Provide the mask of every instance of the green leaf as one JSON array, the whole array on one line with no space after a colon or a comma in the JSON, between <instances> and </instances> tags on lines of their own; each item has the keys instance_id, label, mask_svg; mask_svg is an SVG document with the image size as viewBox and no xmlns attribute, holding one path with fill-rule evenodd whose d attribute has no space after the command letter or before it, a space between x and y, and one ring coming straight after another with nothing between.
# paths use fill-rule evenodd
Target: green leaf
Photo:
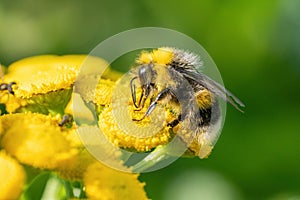
<instances>
[{"instance_id":1,"label":"green leaf","mask_svg":"<svg viewBox=\"0 0 300 200\"><path fill-rule=\"evenodd\" d=\"M66 199L66 191L64 186L64 182L51 172L42 172L42 173L35 177L29 184L20 199L23 200L44 200L51 199L62 200Z\"/></svg>"},{"instance_id":2,"label":"green leaf","mask_svg":"<svg viewBox=\"0 0 300 200\"><path fill-rule=\"evenodd\" d=\"M21 198L19 199L24 200L40 200L42 197L49 178L51 177L50 172L44 172L40 174L33 179L24 192Z\"/></svg>"}]
</instances>

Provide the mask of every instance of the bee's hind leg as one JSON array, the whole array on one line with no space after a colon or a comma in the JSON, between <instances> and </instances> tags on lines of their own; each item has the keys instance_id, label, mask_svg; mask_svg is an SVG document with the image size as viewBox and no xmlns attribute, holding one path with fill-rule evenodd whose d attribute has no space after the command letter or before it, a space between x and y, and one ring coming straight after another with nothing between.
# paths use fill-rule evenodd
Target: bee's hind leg
<instances>
[{"instance_id":1,"label":"bee's hind leg","mask_svg":"<svg viewBox=\"0 0 300 200\"><path fill-rule=\"evenodd\" d=\"M144 119L146 117L150 115L155 108L159 101L163 100L164 98L168 97L168 95L174 96L171 88L169 87L165 89L160 92L152 102L148 108L146 112L142 118L138 119L133 119L133 121L140 121Z\"/></svg>"}]
</instances>

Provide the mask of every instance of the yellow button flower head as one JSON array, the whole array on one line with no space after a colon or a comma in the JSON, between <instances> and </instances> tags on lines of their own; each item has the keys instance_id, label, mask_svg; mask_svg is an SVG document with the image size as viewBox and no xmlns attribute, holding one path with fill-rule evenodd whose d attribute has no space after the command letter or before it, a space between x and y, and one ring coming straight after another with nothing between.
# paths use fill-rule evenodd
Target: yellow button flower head
<instances>
[{"instance_id":1,"label":"yellow button flower head","mask_svg":"<svg viewBox=\"0 0 300 200\"><path fill-rule=\"evenodd\" d=\"M88 151L84 146L84 145L81 140L74 125L68 132L64 132L63 134L70 143L72 147L74 147L78 149L78 153L74 159L72 165L67 165L61 166L56 170L59 176L69 180L82 180L83 176L83 174L86 170L87 167L91 164L97 161ZM88 134L92 132L89 132L94 130L88 126L81 126L83 127L79 127L80 131L85 130L87 135ZM119 158L120 154L119 156L118 154L118 160Z\"/></svg>"},{"instance_id":2,"label":"yellow button flower head","mask_svg":"<svg viewBox=\"0 0 300 200\"><path fill-rule=\"evenodd\" d=\"M132 199L144 200L148 199L144 190L144 183L139 182L137 174L133 174L117 171L108 167L98 162L88 167L87 171L84 177L84 183L86 190L87 195L90 199L109 200L120 200L118 199L127 200L134 200Z\"/></svg>"},{"instance_id":3,"label":"yellow button flower head","mask_svg":"<svg viewBox=\"0 0 300 200\"><path fill-rule=\"evenodd\" d=\"M18 198L22 191L25 181L26 177L25 172L22 166L15 160L8 155L2 149L0 152L0 199L18 199Z\"/></svg>"},{"instance_id":4,"label":"yellow button flower head","mask_svg":"<svg viewBox=\"0 0 300 200\"><path fill-rule=\"evenodd\" d=\"M71 90L83 64L89 66L90 71L91 69L96 68L104 70L107 65L105 61L99 58L85 55L68 55L64 56L46 55L41 56L37 56L23 59L12 64L9 67L8 73L5 75L4 80L6 83L13 82L17 82L13 87L16 98L26 99L28 105L18 112L30 111L34 112L38 112L46 114L51 113L58 113L62 114L64 109L70 98L71 94ZM7 107L9 107L9 112L13 112L17 109L15 104L11 105L7 102ZM18 107L24 106L23 104Z\"/></svg>"},{"instance_id":5,"label":"yellow button flower head","mask_svg":"<svg viewBox=\"0 0 300 200\"><path fill-rule=\"evenodd\" d=\"M150 137L144 137L146 138L140 137L138 138L133 135L128 134L122 131L115 120L113 115L112 108L113 107L106 107L102 112L99 117L99 126L110 142L119 147L124 148L132 149L141 152L146 151L150 151L151 149L164 144L168 143L171 137L171 135L169 132L168 127L163 128L163 129L154 135ZM142 126L144 125L146 126L150 124L145 120L143 120L140 125ZM136 134L138 134L136 128L135 130L131 130ZM141 135L144 133L140 133Z\"/></svg>"},{"instance_id":6,"label":"yellow button flower head","mask_svg":"<svg viewBox=\"0 0 300 200\"><path fill-rule=\"evenodd\" d=\"M78 152L76 148L72 148L68 140L63 136L63 132L58 125L59 120L53 117L35 113L20 113L16 114L9 114L0 117L3 127L3 137L1 141L1 146L10 154L17 158L21 162L38 168L53 169L63 165L71 165L74 161L74 159Z\"/></svg>"},{"instance_id":7,"label":"yellow button flower head","mask_svg":"<svg viewBox=\"0 0 300 200\"><path fill-rule=\"evenodd\" d=\"M8 113L12 113L18 109L18 108L23 107L27 105L27 101L21 98L16 98L14 95L10 94L6 91L1 91L0 96L0 103L1 103L6 105L6 110Z\"/></svg>"},{"instance_id":8,"label":"yellow button flower head","mask_svg":"<svg viewBox=\"0 0 300 200\"><path fill-rule=\"evenodd\" d=\"M35 94L44 94L52 91L56 91L62 89L68 89L72 86L75 81L81 67L84 61L88 57L85 55L68 55L64 56L46 55L42 55L23 59L12 64L9 67L8 73L5 77L5 82L10 82L14 81L18 84L14 94L18 97L23 97L28 98ZM89 57L90 63L88 64L102 66L107 65L105 61L99 58L93 57Z\"/></svg>"},{"instance_id":9,"label":"yellow button flower head","mask_svg":"<svg viewBox=\"0 0 300 200\"><path fill-rule=\"evenodd\" d=\"M57 169L58 174L62 177L69 180L80 180L83 178L83 174L88 166L93 163L98 162L94 156L89 153L87 148L97 148L97 151L94 150L92 153L98 153L102 155L101 161L105 162L121 170L128 171L130 170L127 167L123 166L123 161L120 159L121 153L119 149L108 143L104 143L104 138L100 142L93 137L99 133L99 129L95 126L82 125L76 129L73 127L68 132L64 131L64 135L70 143L72 147L76 147L79 152L75 159L75 161L72 165L68 165L62 166ZM84 143L82 142L84 139Z\"/></svg>"},{"instance_id":10,"label":"yellow button flower head","mask_svg":"<svg viewBox=\"0 0 300 200\"><path fill-rule=\"evenodd\" d=\"M80 149L78 155L74 158L74 162L70 165L60 166L57 170L58 175L63 178L69 180L82 180L83 176L83 174L88 166L96 161L94 157L85 149L81 148L83 149Z\"/></svg>"},{"instance_id":11,"label":"yellow button flower head","mask_svg":"<svg viewBox=\"0 0 300 200\"><path fill-rule=\"evenodd\" d=\"M104 79L96 80L94 81L98 81L96 88L92 88L94 84L90 84L90 77L85 77L85 79L80 79L80 84L76 85L76 92L80 94L85 101L94 103L98 106L101 106L110 104L112 100L112 96L115 84L116 83L108 79Z\"/></svg>"}]
</instances>

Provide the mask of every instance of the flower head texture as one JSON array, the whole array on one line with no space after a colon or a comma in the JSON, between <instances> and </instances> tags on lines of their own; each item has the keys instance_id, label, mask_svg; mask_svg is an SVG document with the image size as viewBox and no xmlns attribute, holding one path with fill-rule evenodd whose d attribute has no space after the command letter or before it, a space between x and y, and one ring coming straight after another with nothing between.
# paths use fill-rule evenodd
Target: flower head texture
<instances>
[{"instance_id":1,"label":"flower head texture","mask_svg":"<svg viewBox=\"0 0 300 200\"><path fill-rule=\"evenodd\" d=\"M70 195L79 184L82 198L110 200L119 199L126 200L136 199L143 200L148 198L144 189L145 183L140 182L137 174L132 173L134 167L127 163L128 156L125 152L152 152L156 147L165 145L173 138L174 134L166 124L175 118L169 108L157 107L153 115L133 124L141 127L140 131L130 127L129 132L135 134L129 134L121 128L115 118L113 111L114 95L121 76L118 72L108 68L108 63L100 58L84 55L68 55L64 56L48 55L43 55L23 59L10 65L3 78L3 88L0 95L0 103L5 104L5 110L0 116L0 180L0 199L16 199L30 191L35 178L40 174L45 172L51 174L64 188L65 192L57 191L58 195L63 194L65 198L77 198L77 195ZM140 63L146 62L150 58L160 65L170 62L172 54L165 50L158 50L151 53L141 54ZM151 124L159 111L163 111L158 119L167 119L156 133L150 136L138 137L139 134L146 135L141 130ZM130 118L141 118L150 102L145 102L145 108L140 112L135 112L130 96L126 97L124 107L129 109L130 117L126 120L134 121ZM43 181L47 185L51 183L51 177ZM30 170L38 175L35 177L29 176ZM66 123L62 122L65 116L70 116ZM121 123L125 117L120 115ZM141 94L141 90L137 89L137 93ZM30 180L26 180L26 172ZM94 107L96 112L91 112Z\"/></svg>"},{"instance_id":2,"label":"flower head texture","mask_svg":"<svg viewBox=\"0 0 300 200\"><path fill-rule=\"evenodd\" d=\"M58 174L62 177L69 180L82 180L83 176L88 166L96 162L100 162L87 150L91 148L97 149L97 154L102 154L102 161L112 164L112 166L128 171L129 171L123 164L120 158L121 154L119 149L110 144L95 140L96 139L92 137L96 134L99 134L99 129L95 126L91 126L83 125L76 130L75 128L71 128L68 132L64 131L63 134L70 143L72 147L76 147L78 150L78 154L74 157L74 161L72 165L68 165L60 166L57 170Z\"/></svg>"},{"instance_id":3,"label":"flower head texture","mask_svg":"<svg viewBox=\"0 0 300 200\"><path fill-rule=\"evenodd\" d=\"M11 86L15 95L8 95L11 97L9 98L0 97L0 102L6 104L8 113L17 112L37 112L45 114L63 114L63 111L70 99L72 91L72 88L78 76L80 69L84 66L89 66L84 68L85 70L89 70L88 73L93 73L97 68L97 71L104 71L107 65L107 64L103 59L85 55L68 55L64 56L46 55L41 55L23 59L12 64L9 67L8 73L4 77L4 83L10 83L14 82L17 83ZM115 78L117 76L115 72L107 69L105 74L113 74Z\"/></svg>"},{"instance_id":4,"label":"flower head texture","mask_svg":"<svg viewBox=\"0 0 300 200\"><path fill-rule=\"evenodd\" d=\"M148 151L160 145L166 144L169 140L171 137L171 135L168 129L169 128L164 128L160 131L154 135L150 137L140 138L138 138L133 135L128 134L122 131L116 122L113 115L111 107L107 107L107 108L103 110L99 117L99 125L104 133L108 139L110 141L115 145L123 148L134 149L134 150L143 152L144 151ZM145 126L149 124L145 122L146 123L141 125L141 126L145 125ZM131 131L135 131L137 130L133 130Z\"/></svg>"},{"instance_id":5,"label":"flower head texture","mask_svg":"<svg viewBox=\"0 0 300 200\"><path fill-rule=\"evenodd\" d=\"M5 149L10 154L17 158L22 163L30 165L37 168L50 169L54 169L62 165L67 165L72 163L78 152L76 148L72 148L67 139L63 136L63 132L58 125L58 120L53 117L35 113L20 113L16 114L12 114L1 116L0 120L1 120L3 127L3 134L1 142L1 147Z\"/></svg>"},{"instance_id":6,"label":"flower head texture","mask_svg":"<svg viewBox=\"0 0 300 200\"><path fill-rule=\"evenodd\" d=\"M46 55L41 55L23 59L12 64L9 67L8 73L5 76L5 82L16 82L15 95L18 97L28 98L36 94L44 94L52 91L56 91L62 89L68 89L72 86L76 79L80 69L85 60L89 56L85 55L68 55L64 56ZM94 65L103 66L107 65L105 61L99 58L93 57L89 57L90 65Z\"/></svg>"},{"instance_id":7,"label":"flower head texture","mask_svg":"<svg viewBox=\"0 0 300 200\"><path fill-rule=\"evenodd\" d=\"M126 200L130 200L135 199L144 200L148 199L144 190L144 185L146 184L139 182L137 174L133 174L117 171L106 166L98 162L90 165L85 174L84 179L84 183L86 187L86 192L89 198L93 199L106 200L120 200L118 199Z\"/></svg>"}]
</instances>

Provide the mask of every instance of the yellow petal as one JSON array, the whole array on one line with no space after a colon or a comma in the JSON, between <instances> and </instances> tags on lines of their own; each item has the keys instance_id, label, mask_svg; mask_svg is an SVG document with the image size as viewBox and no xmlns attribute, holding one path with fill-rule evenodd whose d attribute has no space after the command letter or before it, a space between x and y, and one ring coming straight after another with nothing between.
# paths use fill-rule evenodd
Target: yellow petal
<instances>
[{"instance_id":1,"label":"yellow petal","mask_svg":"<svg viewBox=\"0 0 300 200\"><path fill-rule=\"evenodd\" d=\"M2 147L9 153L15 157L21 162L38 168L53 169L63 165L73 164L72 163L77 152L77 148L72 148L68 140L63 136L63 132L59 126L58 127L59 120L49 116L35 113L19 113L17 114L10 114L2 116L0 118L2 122L4 134L1 143Z\"/></svg>"},{"instance_id":2,"label":"yellow petal","mask_svg":"<svg viewBox=\"0 0 300 200\"><path fill-rule=\"evenodd\" d=\"M0 199L18 199L18 198L22 191L25 182L26 176L25 172L22 166L15 160L8 155L2 150L0 153Z\"/></svg>"},{"instance_id":3,"label":"yellow petal","mask_svg":"<svg viewBox=\"0 0 300 200\"><path fill-rule=\"evenodd\" d=\"M109 200L120 200L118 199L127 200L137 199L140 200L144 200L148 199L144 190L144 183L139 182L137 174L133 174L117 171L108 167L98 162L88 167L84 177L84 183L86 190L87 195L90 199Z\"/></svg>"}]
</instances>

